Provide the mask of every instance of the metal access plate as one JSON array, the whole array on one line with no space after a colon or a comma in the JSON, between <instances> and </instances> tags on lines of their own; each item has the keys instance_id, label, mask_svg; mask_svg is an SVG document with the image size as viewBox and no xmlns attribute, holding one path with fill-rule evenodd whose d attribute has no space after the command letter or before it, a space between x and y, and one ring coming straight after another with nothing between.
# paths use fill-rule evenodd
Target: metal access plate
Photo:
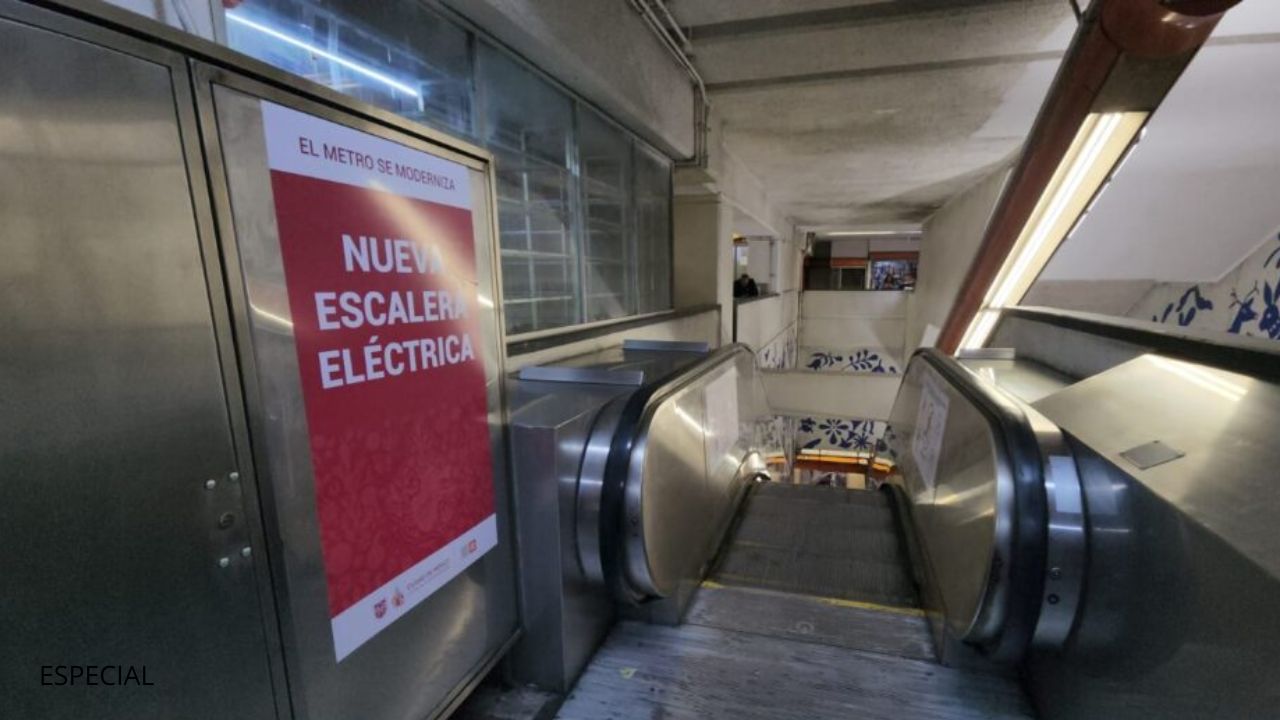
<instances>
[{"instance_id":1,"label":"metal access plate","mask_svg":"<svg viewBox=\"0 0 1280 720\"><path fill-rule=\"evenodd\" d=\"M1119 454L1139 469L1144 470L1184 457L1186 454L1159 441L1153 441L1129 449Z\"/></svg>"}]
</instances>

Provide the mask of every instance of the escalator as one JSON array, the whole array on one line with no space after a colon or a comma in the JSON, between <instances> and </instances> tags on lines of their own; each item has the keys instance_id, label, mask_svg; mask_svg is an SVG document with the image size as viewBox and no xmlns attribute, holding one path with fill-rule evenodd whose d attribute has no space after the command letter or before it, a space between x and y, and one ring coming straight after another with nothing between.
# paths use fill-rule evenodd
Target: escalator
<instances>
[{"instance_id":1,"label":"escalator","mask_svg":"<svg viewBox=\"0 0 1280 720\"><path fill-rule=\"evenodd\" d=\"M1273 613L1257 612L1280 588L1274 566L1275 535L1254 521L1278 502L1257 483L1277 450L1249 430L1207 446L1176 421L1178 407L1195 408L1211 427L1232 428L1237 408L1248 408L1250 422L1277 415L1278 388L1268 380L1189 360L1202 346L1123 347L1099 333L1107 362L1082 369L1079 352L1063 354L1076 365L1046 363L1043 336L1024 328L1029 344L958 359L920 350L908 365L876 466L890 468L876 489L858 490L773 483L763 471L760 425L770 418L749 353L736 347L698 354L590 411L579 449L557 437L563 455L561 541L560 646L576 645L577 664L561 666L561 718L1092 718L1273 718L1278 628ZM1241 506L1197 491L1207 468L1248 469L1251 476L1216 478ZM574 624L573 610L591 604L602 613L591 636ZM545 634L525 657L546 658ZM1210 685L1229 690L1214 701Z\"/></svg>"},{"instance_id":2,"label":"escalator","mask_svg":"<svg viewBox=\"0 0 1280 720\"><path fill-rule=\"evenodd\" d=\"M1039 465L1023 455L1040 451L1036 436L1012 401L984 391L976 380L940 357L924 354L907 374L902 407L920 405L913 392L925 394L954 418L939 435L915 440L969 447L965 463L946 465L926 486L917 480L928 447L912 449L912 437L890 438L887 454L895 473L879 491L758 482L750 487L695 596L678 623L623 622L615 629L561 709L560 717L857 717L1032 718L1031 704L1016 680L1011 664L1031 641L1041 605L1046 503ZM941 575L932 569L948 543L964 543L968 552L945 557L960 567ZM1040 532L1027 527L1019 537L1011 513L1040 511ZM1036 581L1016 585L1011 570Z\"/></svg>"}]
</instances>

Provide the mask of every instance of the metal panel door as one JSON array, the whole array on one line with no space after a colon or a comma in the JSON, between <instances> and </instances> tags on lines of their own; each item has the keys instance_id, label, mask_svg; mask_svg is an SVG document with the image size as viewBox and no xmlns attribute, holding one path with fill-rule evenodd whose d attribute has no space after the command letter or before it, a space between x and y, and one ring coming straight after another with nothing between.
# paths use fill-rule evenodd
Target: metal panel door
<instances>
[{"instance_id":1,"label":"metal panel door","mask_svg":"<svg viewBox=\"0 0 1280 720\"><path fill-rule=\"evenodd\" d=\"M198 194L188 173L204 171L191 151L195 139L187 73L180 58L28 6L0 5L0 377L0 718L274 718L276 714L246 506L252 492L238 475L201 243ZM86 666L98 666L92 686Z\"/></svg>"}]
</instances>

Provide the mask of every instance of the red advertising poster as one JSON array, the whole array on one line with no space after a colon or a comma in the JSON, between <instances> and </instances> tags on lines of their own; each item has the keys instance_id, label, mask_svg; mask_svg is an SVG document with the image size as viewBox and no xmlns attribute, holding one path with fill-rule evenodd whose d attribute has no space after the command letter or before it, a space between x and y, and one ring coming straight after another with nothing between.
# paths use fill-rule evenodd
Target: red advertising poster
<instances>
[{"instance_id":1,"label":"red advertising poster","mask_svg":"<svg viewBox=\"0 0 1280 720\"><path fill-rule=\"evenodd\" d=\"M497 544L481 319L477 305L477 276L468 170L464 166L349 128L266 102L262 104L279 240L307 420L335 654L339 661L404 615Z\"/></svg>"}]
</instances>

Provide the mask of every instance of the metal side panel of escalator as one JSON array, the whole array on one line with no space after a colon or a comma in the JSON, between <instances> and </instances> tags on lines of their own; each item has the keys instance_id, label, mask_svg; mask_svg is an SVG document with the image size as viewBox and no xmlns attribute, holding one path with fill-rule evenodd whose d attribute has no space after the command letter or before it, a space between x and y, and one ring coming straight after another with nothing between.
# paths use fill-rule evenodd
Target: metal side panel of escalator
<instances>
[{"instance_id":1,"label":"metal side panel of escalator","mask_svg":"<svg viewBox=\"0 0 1280 720\"><path fill-rule=\"evenodd\" d=\"M1070 637L1058 650L1032 650L1024 666L1027 687L1043 717L1053 720L1146 720L1257 720L1280 717L1280 488L1277 484L1280 448L1274 437L1280 422L1280 349L1265 339L1201 334L1185 329L1047 309L1016 308L1003 311L986 357L961 360L967 369L1023 400L1060 428L1073 448L1081 475L1086 519L1088 558L1079 613Z\"/></svg>"},{"instance_id":2,"label":"metal side panel of escalator","mask_svg":"<svg viewBox=\"0 0 1280 720\"><path fill-rule=\"evenodd\" d=\"M664 503L626 504L653 446L683 448L706 463L708 386L718 374L688 369L681 377L703 376L701 398L662 415L651 400L679 397L680 379L629 406L630 418L659 418L658 434L684 423L688 429L654 445L634 442L645 433L612 433L600 459L603 477L617 482L615 546L600 553L599 578L614 584L601 597L623 611L560 708L559 718L882 718L1207 719L1275 718L1280 702L1280 586L1276 427L1280 425L1280 353L1247 342L1215 342L1086 317L1018 310L996 327L997 347L957 359L924 349L908 365L876 467L889 469L878 492L759 484L749 487L715 559L704 565L701 540L719 536L720 517L704 516L707 531L689 544L654 542L663 517L694 518L679 505L680 485ZM709 570L678 626L629 621L633 610L669 601L675 588L655 566ZM667 472L699 466L687 460L657 463ZM694 453L690 433L704 442Z\"/></svg>"},{"instance_id":3,"label":"metal side panel of escalator","mask_svg":"<svg viewBox=\"0 0 1280 720\"><path fill-rule=\"evenodd\" d=\"M765 470L754 448L758 422L768 412L751 352L738 344L714 350L685 343L631 343L546 366L525 368L510 379L511 410L509 420L516 478L524 634L507 663L512 677L553 692L567 692L619 616L666 623L678 622L730 523L749 480Z\"/></svg>"},{"instance_id":4,"label":"metal side panel of escalator","mask_svg":"<svg viewBox=\"0 0 1280 720\"><path fill-rule=\"evenodd\" d=\"M658 622L677 623L716 552L751 479L765 472L755 448L755 424L768 413L752 354L743 346L731 346L718 352L647 396L636 395L619 412L618 424L610 431L611 447L603 465L585 465L579 482L578 531L579 559L587 576L606 584L627 614Z\"/></svg>"},{"instance_id":5,"label":"metal side panel of escalator","mask_svg":"<svg viewBox=\"0 0 1280 720\"><path fill-rule=\"evenodd\" d=\"M878 461L890 468L886 481L902 504L914 569L941 661L948 664L966 665L977 649L986 658L1010 664L1021 660L1030 646L1057 647L1070 633L1078 607L1085 561L1084 510L1075 458L1062 433L1034 409L965 369L955 359L924 349L910 362L890 418L885 450Z\"/></svg>"}]
</instances>

